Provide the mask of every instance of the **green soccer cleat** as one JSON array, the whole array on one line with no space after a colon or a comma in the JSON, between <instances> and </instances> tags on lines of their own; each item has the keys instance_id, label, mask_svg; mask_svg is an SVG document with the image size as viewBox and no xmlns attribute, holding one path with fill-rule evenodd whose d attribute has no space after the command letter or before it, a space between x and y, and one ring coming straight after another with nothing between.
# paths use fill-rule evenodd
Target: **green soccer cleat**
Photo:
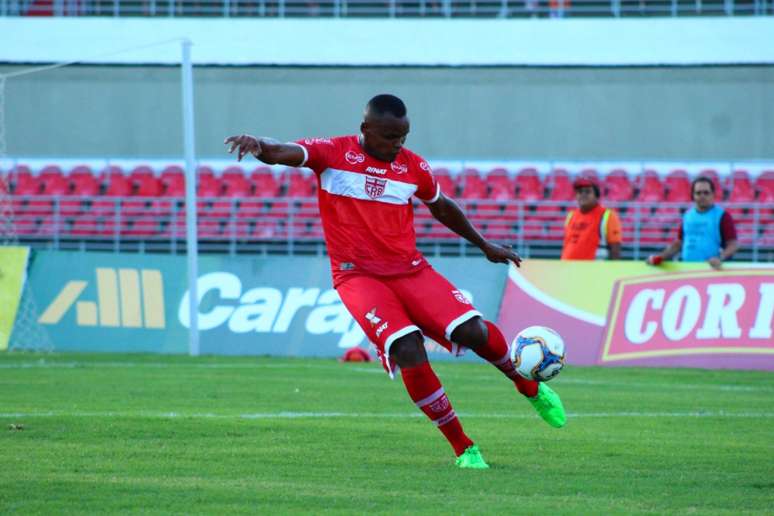
<instances>
[{"instance_id":1,"label":"green soccer cleat","mask_svg":"<svg viewBox=\"0 0 774 516\"><path fill-rule=\"evenodd\" d=\"M456 465L461 468L478 469L488 469L489 465L484 460L477 445L470 445L456 460Z\"/></svg>"},{"instance_id":2,"label":"green soccer cleat","mask_svg":"<svg viewBox=\"0 0 774 516\"><path fill-rule=\"evenodd\" d=\"M566 416L564 408L560 398L546 383L541 382L536 396L532 398L527 398L541 417L544 420L550 425L556 428L562 428L566 423Z\"/></svg>"}]
</instances>

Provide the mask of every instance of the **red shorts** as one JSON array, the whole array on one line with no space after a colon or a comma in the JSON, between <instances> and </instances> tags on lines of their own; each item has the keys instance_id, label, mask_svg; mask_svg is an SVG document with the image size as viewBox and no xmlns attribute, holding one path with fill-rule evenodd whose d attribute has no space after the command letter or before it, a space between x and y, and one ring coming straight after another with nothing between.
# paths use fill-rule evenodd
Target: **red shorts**
<instances>
[{"instance_id":1,"label":"red shorts","mask_svg":"<svg viewBox=\"0 0 774 516\"><path fill-rule=\"evenodd\" d=\"M390 346L397 339L418 330L455 354L461 354L465 350L451 342L451 333L461 324L476 316L481 316L468 299L445 278L431 267L426 267L416 273L406 276L395 277L355 276L347 279L337 287L341 300L375 346L385 368L392 377L396 369L389 359Z\"/></svg>"}]
</instances>

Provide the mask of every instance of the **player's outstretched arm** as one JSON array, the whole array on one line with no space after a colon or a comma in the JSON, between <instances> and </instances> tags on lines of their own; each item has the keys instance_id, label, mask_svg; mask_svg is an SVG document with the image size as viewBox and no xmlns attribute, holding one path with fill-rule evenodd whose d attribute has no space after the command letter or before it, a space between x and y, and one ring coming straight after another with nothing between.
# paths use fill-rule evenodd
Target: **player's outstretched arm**
<instances>
[{"instance_id":1,"label":"player's outstretched arm","mask_svg":"<svg viewBox=\"0 0 774 516\"><path fill-rule=\"evenodd\" d=\"M441 193L438 199L434 202L426 204L433 216L447 227L481 249L489 260L496 263L504 263L513 262L516 266L520 266L521 260L520 256L508 246L504 246L488 242L472 225L456 202Z\"/></svg>"},{"instance_id":2,"label":"player's outstretched arm","mask_svg":"<svg viewBox=\"0 0 774 516\"><path fill-rule=\"evenodd\" d=\"M224 140L224 144L229 146L228 152L233 153L236 149L238 162L247 154L253 155L257 159L267 164L280 164L288 166L298 166L302 164L305 157L303 149L300 145L283 143L271 138L263 137L257 138L251 135L243 134L241 135L228 137Z\"/></svg>"}]
</instances>

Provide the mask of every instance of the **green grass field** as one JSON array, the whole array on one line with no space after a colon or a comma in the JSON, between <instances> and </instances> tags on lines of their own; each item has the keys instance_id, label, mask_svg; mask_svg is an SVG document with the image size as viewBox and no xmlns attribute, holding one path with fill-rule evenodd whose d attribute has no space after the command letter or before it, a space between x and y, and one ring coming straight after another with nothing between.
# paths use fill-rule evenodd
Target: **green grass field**
<instances>
[{"instance_id":1,"label":"green grass field","mask_svg":"<svg viewBox=\"0 0 774 516\"><path fill-rule=\"evenodd\" d=\"M561 394L569 415L567 427L559 430L548 427L495 369L485 364L443 362L434 365L469 435L478 443L492 468L488 471L455 469L451 449L436 429L412 405L399 380L390 381L377 364L340 364L332 360L72 354L0 354L0 513L39 514L129 512L178 514L275 513L450 513L455 514L772 513L774 505L774 374L758 372L570 367L551 384Z\"/></svg>"}]
</instances>

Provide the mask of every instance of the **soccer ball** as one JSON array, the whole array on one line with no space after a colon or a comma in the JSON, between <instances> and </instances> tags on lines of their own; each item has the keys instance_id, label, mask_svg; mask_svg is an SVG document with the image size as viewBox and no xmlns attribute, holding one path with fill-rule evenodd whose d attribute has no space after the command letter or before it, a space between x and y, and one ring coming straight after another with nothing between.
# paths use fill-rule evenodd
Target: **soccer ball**
<instances>
[{"instance_id":1,"label":"soccer ball","mask_svg":"<svg viewBox=\"0 0 774 516\"><path fill-rule=\"evenodd\" d=\"M526 379L540 381L548 381L559 374L565 364L565 345L563 339L556 331L544 326L531 326L518 333L511 345L511 359L518 373Z\"/></svg>"}]
</instances>

